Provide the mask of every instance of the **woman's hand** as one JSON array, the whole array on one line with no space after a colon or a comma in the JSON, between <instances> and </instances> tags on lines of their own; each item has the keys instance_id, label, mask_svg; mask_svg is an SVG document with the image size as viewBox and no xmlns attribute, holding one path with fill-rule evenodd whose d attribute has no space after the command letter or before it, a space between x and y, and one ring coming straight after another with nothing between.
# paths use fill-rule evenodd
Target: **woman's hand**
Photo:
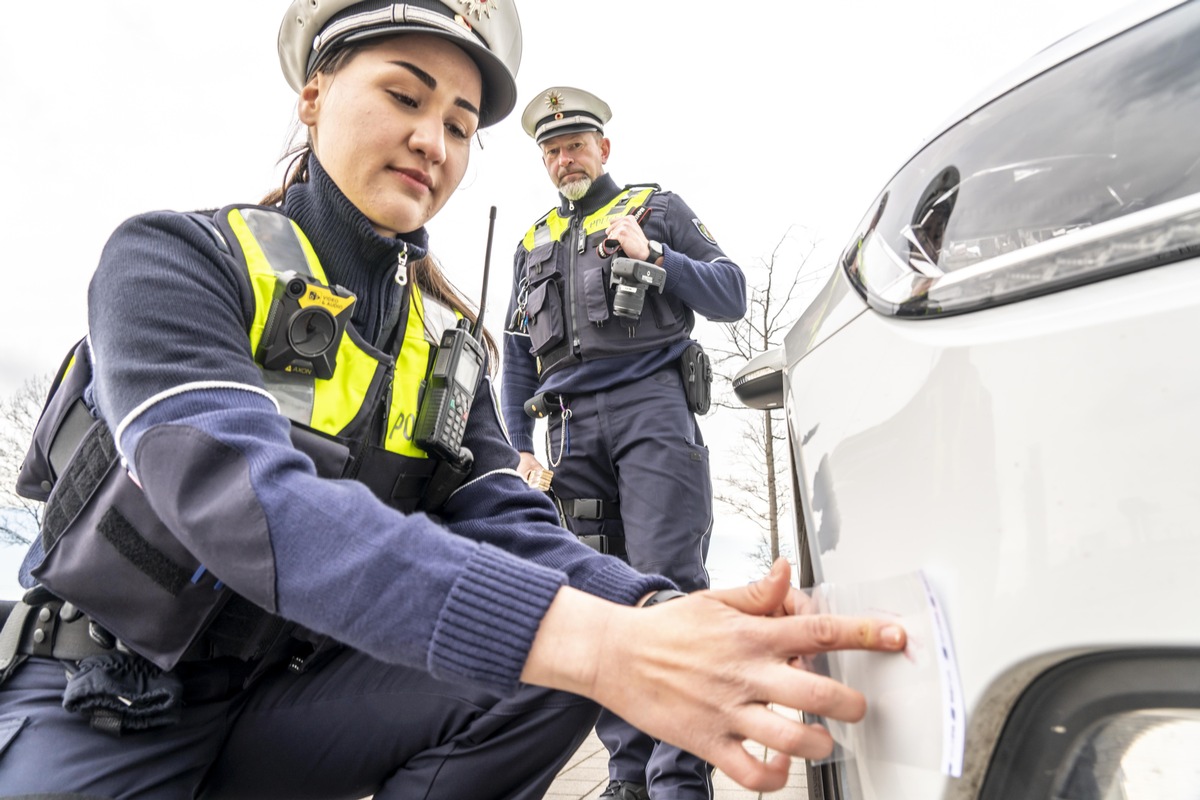
<instances>
[{"instance_id":1,"label":"woman's hand","mask_svg":"<svg viewBox=\"0 0 1200 800\"><path fill-rule=\"evenodd\" d=\"M791 756L815 759L828 756L834 744L826 729L771 710L772 704L849 722L861 720L866 711L866 699L855 690L796 665L806 655L838 649L903 650L906 633L890 621L814 614L796 615L806 596L790 588L788 563L780 559L764 579L738 589L702 591L646 609L618 606L569 588L562 588L542 621L521 680L588 696L651 736L667 741L708 761L745 787L759 791L775 791L786 784ZM747 738L778 752L765 763L741 746Z\"/></svg>"}]
</instances>

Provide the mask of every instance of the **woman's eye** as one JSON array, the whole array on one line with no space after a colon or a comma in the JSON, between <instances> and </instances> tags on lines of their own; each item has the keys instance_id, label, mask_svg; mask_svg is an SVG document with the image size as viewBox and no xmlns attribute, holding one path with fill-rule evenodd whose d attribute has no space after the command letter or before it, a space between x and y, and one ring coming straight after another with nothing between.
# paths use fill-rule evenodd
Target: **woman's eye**
<instances>
[{"instance_id":1,"label":"woman's eye","mask_svg":"<svg viewBox=\"0 0 1200 800\"><path fill-rule=\"evenodd\" d=\"M459 139L470 139L470 134L461 126L454 123L447 123L446 127L453 137Z\"/></svg>"},{"instance_id":2,"label":"woman's eye","mask_svg":"<svg viewBox=\"0 0 1200 800\"><path fill-rule=\"evenodd\" d=\"M415 108L417 104L416 100L409 96L400 92L394 91L387 92L397 101L403 105Z\"/></svg>"}]
</instances>

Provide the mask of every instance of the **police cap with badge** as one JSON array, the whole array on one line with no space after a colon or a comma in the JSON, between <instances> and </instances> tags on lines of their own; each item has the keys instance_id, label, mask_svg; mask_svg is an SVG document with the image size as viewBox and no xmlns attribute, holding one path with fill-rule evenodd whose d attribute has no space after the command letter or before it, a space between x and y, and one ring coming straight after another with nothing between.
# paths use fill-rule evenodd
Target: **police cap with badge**
<instances>
[{"instance_id":1,"label":"police cap with badge","mask_svg":"<svg viewBox=\"0 0 1200 800\"><path fill-rule=\"evenodd\" d=\"M575 87L559 86L549 88L539 93L526 107L522 115L522 125L527 134L538 144L556 136L587 131L595 131L602 134L604 125L612 118L611 108L602 100L593 94Z\"/></svg>"},{"instance_id":2,"label":"police cap with badge","mask_svg":"<svg viewBox=\"0 0 1200 800\"><path fill-rule=\"evenodd\" d=\"M344 45L371 38L406 33L422 33L447 39L462 48L475 62L481 71L483 86L480 128L500 122L515 106L517 93L515 79L522 55L521 27L514 0L415 0L405 3L395 3L384 0L293 0L281 25L278 38L278 50L282 68L290 86L298 93L320 66Z\"/></svg>"}]
</instances>

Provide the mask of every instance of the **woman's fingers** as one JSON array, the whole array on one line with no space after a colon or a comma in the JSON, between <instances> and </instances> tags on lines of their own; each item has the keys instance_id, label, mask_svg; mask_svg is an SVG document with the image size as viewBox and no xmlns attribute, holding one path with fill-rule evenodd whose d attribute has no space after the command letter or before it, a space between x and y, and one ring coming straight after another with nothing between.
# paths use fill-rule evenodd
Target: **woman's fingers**
<instances>
[{"instance_id":1,"label":"woman's fingers","mask_svg":"<svg viewBox=\"0 0 1200 800\"><path fill-rule=\"evenodd\" d=\"M710 763L740 785L753 791L770 792L783 788L786 784L790 770L791 758L778 752L768 760L764 760L761 753L756 754L747 750L740 740L730 738L723 741L714 753L705 758Z\"/></svg>"},{"instance_id":2,"label":"woman's fingers","mask_svg":"<svg viewBox=\"0 0 1200 800\"><path fill-rule=\"evenodd\" d=\"M785 665L759 675L764 680L763 693L770 704L841 721L856 722L863 718L867 709L866 700L862 693L828 677L790 666ZM787 747L787 741L764 741L775 749L797 755L802 755Z\"/></svg>"},{"instance_id":3,"label":"woman's fingers","mask_svg":"<svg viewBox=\"0 0 1200 800\"><path fill-rule=\"evenodd\" d=\"M751 789L761 791L774 791L786 784L792 757L816 760L829 756L835 744L824 726L802 723L797 716L792 718L760 705L745 708L739 716L738 726L741 737L725 739L709 760L736 782ZM773 752L769 759L765 757L768 750Z\"/></svg>"},{"instance_id":4,"label":"woman's fingers","mask_svg":"<svg viewBox=\"0 0 1200 800\"><path fill-rule=\"evenodd\" d=\"M906 644L906 633L902 627L889 620L872 618L821 614L811 614L778 620L778 624L796 627L795 635L797 651L790 655L803 655L807 653L854 649L893 651L902 650Z\"/></svg>"},{"instance_id":5,"label":"woman's fingers","mask_svg":"<svg viewBox=\"0 0 1200 800\"><path fill-rule=\"evenodd\" d=\"M790 590L790 567L787 561L781 558L775 561L770 571L762 578L745 586L720 590L710 590L708 593L736 610L757 616L769 616L781 608Z\"/></svg>"}]
</instances>

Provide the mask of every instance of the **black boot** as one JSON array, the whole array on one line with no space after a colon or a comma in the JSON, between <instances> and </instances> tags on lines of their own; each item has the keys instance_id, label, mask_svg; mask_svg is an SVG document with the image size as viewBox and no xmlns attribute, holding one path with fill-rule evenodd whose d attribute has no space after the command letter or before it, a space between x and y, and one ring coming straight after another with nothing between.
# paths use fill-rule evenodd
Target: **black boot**
<instances>
[{"instance_id":1,"label":"black boot","mask_svg":"<svg viewBox=\"0 0 1200 800\"><path fill-rule=\"evenodd\" d=\"M624 781L612 780L604 792L599 796L599 800L610 798L614 800L649 800L648 790L645 785Z\"/></svg>"}]
</instances>

